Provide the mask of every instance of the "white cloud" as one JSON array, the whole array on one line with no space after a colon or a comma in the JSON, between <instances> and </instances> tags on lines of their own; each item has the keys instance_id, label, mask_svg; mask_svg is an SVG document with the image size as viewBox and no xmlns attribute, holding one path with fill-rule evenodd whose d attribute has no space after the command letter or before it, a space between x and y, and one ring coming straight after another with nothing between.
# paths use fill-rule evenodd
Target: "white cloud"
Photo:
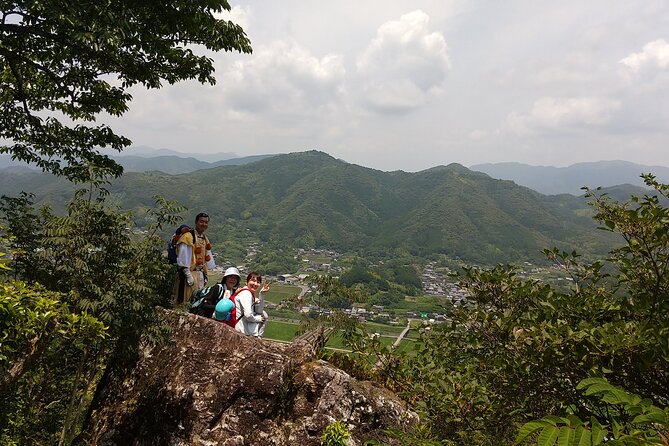
<instances>
[{"instance_id":1,"label":"white cloud","mask_svg":"<svg viewBox=\"0 0 669 446\"><path fill-rule=\"evenodd\" d=\"M447 50L447 45L443 35L437 32L431 32L429 26L429 16L420 9L401 16L399 20L386 22L378 28L376 36L357 60L358 74L361 78L364 97L369 107L379 111L397 112L406 111L419 107L427 102L431 96L439 92L450 66Z\"/></svg>"},{"instance_id":2,"label":"white cloud","mask_svg":"<svg viewBox=\"0 0 669 446\"><path fill-rule=\"evenodd\" d=\"M669 43L663 39L658 39L644 45L641 52L633 53L619 61L633 72L637 73L643 69L649 67L665 69L669 68Z\"/></svg>"},{"instance_id":3,"label":"white cloud","mask_svg":"<svg viewBox=\"0 0 669 446\"><path fill-rule=\"evenodd\" d=\"M595 126L600 126L607 123L616 111L620 109L621 105L619 101L606 98L588 97L557 98L553 97L544 97L535 101L531 110L528 114L510 113L507 119L507 127L517 133L525 133L529 131L553 130L558 129L562 132L570 127Z\"/></svg>"},{"instance_id":4,"label":"white cloud","mask_svg":"<svg viewBox=\"0 0 669 446\"><path fill-rule=\"evenodd\" d=\"M256 48L252 57L235 62L223 76L223 84L226 89L224 98L228 104L238 111L246 112L303 113L307 114L317 109L322 111L334 106L343 90L345 72L342 55L330 54L319 58L313 55L305 48L293 41L275 41L268 45Z\"/></svg>"}]
</instances>

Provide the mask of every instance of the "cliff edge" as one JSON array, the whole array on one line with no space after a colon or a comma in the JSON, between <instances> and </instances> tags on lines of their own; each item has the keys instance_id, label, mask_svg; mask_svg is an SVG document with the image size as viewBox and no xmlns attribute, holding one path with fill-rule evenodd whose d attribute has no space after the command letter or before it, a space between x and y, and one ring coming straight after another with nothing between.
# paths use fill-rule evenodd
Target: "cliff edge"
<instances>
[{"instance_id":1,"label":"cliff edge","mask_svg":"<svg viewBox=\"0 0 669 446\"><path fill-rule=\"evenodd\" d=\"M167 345L143 348L135 367L128 372L125 379L105 388L92 414L88 437L88 445L220 445L227 446L258 445L319 445L322 432L332 421L344 421L351 434L348 445L362 445L366 439L378 439L393 444L382 431L389 428L405 429L417 421L418 417L407 409L404 403L388 390L371 383L357 380L326 362L314 359L313 347L306 343L283 344L247 337L216 321L180 312L165 310L164 315L172 331Z\"/></svg>"}]
</instances>

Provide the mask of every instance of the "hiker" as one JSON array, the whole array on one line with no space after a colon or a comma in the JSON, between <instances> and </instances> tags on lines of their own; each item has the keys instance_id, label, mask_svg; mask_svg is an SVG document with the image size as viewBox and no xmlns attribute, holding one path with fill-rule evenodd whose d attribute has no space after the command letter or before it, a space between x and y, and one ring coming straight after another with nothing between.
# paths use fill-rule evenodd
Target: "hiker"
<instances>
[{"instance_id":1,"label":"hiker","mask_svg":"<svg viewBox=\"0 0 669 446\"><path fill-rule=\"evenodd\" d=\"M234 308L234 304L231 298L235 293L240 283L241 276L239 271L235 266L227 268L221 281L217 286L221 286L223 291L213 303L212 309L208 316L213 318L221 322L225 322L234 327L234 323L230 322L230 311ZM231 305L227 305L225 302L219 306L220 301L230 301Z\"/></svg>"},{"instance_id":2,"label":"hiker","mask_svg":"<svg viewBox=\"0 0 669 446\"><path fill-rule=\"evenodd\" d=\"M208 278L207 275L208 270L214 268L215 264L211 250L211 245L205 234L209 221L209 216L205 213L198 213L195 218L195 225L194 230L185 233L178 239L176 248L177 254L177 258L178 274L176 283L175 300L178 305L181 305L188 301L193 292L206 287Z\"/></svg>"},{"instance_id":3,"label":"hiker","mask_svg":"<svg viewBox=\"0 0 669 446\"><path fill-rule=\"evenodd\" d=\"M241 276L239 270L235 267L230 267L225 270L224 275L220 283L225 287L225 291L224 298L229 298L236 291L240 284Z\"/></svg>"},{"instance_id":4,"label":"hiker","mask_svg":"<svg viewBox=\"0 0 669 446\"><path fill-rule=\"evenodd\" d=\"M262 276L257 272L254 271L248 274L246 281L246 286L239 291L235 296L236 317L237 321L235 325L236 330L250 336L263 337L267 322L268 316L264 309L264 293L268 292L270 283L265 283L263 287L259 291L262 281Z\"/></svg>"}]
</instances>

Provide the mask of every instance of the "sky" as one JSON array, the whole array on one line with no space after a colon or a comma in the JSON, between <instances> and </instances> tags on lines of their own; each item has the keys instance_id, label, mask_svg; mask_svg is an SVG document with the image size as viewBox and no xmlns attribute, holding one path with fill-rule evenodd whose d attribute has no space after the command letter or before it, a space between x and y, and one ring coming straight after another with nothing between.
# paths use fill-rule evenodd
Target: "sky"
<instances>
[{"instance_id":1,"label":"sky","mask_svg":"<svg viewBox=\"0 0 669 446\"><path fill-rule=\"evenodd\" d=\"M626 160L641 164L669 166L669 2L665 0L505 0L421 0L293 1L231 1L232 11L221 16L242 26L252 42L253 54L211 53L216 69L216 86L186 82L156 90L133 89L130 110L123 117L106 121L135 144L190 153L232 152L238 156L295 152L318 149L344 161L386 171L418 171L439 165L517 162L533 165L563 166L597 160Z\"/></svg>"}]
</instances>

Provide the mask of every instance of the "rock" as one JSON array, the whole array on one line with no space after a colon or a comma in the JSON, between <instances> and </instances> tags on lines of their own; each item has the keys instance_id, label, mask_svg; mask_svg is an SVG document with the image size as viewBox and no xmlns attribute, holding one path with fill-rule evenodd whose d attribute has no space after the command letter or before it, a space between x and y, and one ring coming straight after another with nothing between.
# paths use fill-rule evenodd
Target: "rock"
<instances>
[{"instance_id":1,"label":"rock","mask_svg":"<svg viewBox=\"0 0 669 446\"><path fill-rule=\"evenodd\" d=\"M351 434L349 445L362 445L365 440L375 438L394 444L382 431L389 428L406 429L419 420L398 397L387 390L372 383L359 381L324 361L316 360L312 346L303 342L284 344L247 337L214 320L179 312L165 310L165 316L172 330L168 345L143 349L136 365L122 382L116 382L105 389L93 412L87 438L90 445L216 445L235 446L258 445L319 445L323 429L336 420L346 423Z\"/></svg>"}]
</instances>

